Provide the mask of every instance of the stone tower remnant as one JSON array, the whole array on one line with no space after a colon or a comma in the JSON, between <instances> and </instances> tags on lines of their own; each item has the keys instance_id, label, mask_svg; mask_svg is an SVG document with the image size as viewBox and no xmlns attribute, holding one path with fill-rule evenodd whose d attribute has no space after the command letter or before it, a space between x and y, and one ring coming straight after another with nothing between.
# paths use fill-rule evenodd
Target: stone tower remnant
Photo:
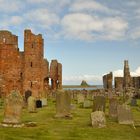
<instances>
[{"instance_id":1,"label":"stone tower remnant","mask_svg":"<svg viewBox=\"0 0 140 140\"><path fill-rule=\"evenodd\" d=\"M31 32L32 31L26 29L24 32L24 51L19 51L18 44L18 36L14 35L10 32L6 30L0 30L0 94L7 96L13 89L18 89L23 96L28 91L30 91L34 97L40 97L45 90L46 93L49 89L49 78L51 78L52 82L52 88L54 89L61 88L62 86L62 64L58 63L57 59L53 64L53 69L52 66L49 69L49 63L47 59L44 59L44 40L41 34L36 35Z\"/></svg>"}]
</instances>

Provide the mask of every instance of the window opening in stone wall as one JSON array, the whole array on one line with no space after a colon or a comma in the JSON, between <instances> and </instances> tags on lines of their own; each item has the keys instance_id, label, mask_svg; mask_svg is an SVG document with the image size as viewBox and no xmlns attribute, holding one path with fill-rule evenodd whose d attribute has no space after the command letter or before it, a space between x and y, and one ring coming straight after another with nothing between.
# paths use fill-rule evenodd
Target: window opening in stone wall
<instances>
[{"instance_id":1,"label":"window opening in stone wall","mask_svg":"<svg viewBox=\"0 0 140 140\"><path fill-rule=\"evenodd\" d=\"M30 64L31 68L33 64L32 65L32 61Z\"/></svg>"},{"instance_id":2,"label":"window opening in stone wall","mask_svg":"<svg viewBox=\"0 0 140 140\"><path fill-rule=\"evenodd\" d=\"M31 80L30 86L32 89L32 82Z\"/></svg>"},{"instance_id":3,"label":"window opening in stone wall","mask_svg":"<svg viewBox=\"0 0 140 140\"><path fill-rule=\"evenodd\" d=\"M23 78L23 74L21 72L20 74L20 78L22 79Z\"/></svg>"}]
</instances>

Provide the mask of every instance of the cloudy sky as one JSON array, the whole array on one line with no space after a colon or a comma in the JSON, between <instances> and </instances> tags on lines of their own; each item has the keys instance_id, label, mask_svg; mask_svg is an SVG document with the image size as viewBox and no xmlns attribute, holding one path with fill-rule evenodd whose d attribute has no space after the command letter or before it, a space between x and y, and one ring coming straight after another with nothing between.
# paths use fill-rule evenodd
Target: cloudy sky
<instances>
[{"instance_id":1,"label":"cloudy sky","mask_svg":"<svg viewBox=\"0 0 140 140\"><path fill-rule=\"evenodd\" d=\"M88 83L93 84L102 84L102 75L111 71L113 71L115 75L123 75L122 71L123 67L123 63L124 59L129 60L130 69L132 75L140 75L140 0L71 0L0 0L0 29L6 29L19 36L19 46L20 50L23 50L23 35L24 29L31 29L35 34L41 33L45 41L45 57L50 61L52 59L56 59L63 64L63 84L80 84L81 80L87 80Z\"/></svg>"}]
</instances>

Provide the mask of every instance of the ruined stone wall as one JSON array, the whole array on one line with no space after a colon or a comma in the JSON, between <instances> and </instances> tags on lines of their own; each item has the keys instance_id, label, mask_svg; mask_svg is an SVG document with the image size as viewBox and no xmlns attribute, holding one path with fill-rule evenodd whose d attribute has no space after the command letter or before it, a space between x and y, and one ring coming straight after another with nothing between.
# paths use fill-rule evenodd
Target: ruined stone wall
<instances>
[{"instance_id":1,"label":"ruined stone wall","mask_svg":"<svg viewBox=\"0 0 140 140\"><path fill-rule=\"evenodd\" d=\"M22 62L20 54L18 47L18 37L12 34L11 32L3 30L4 31L0 31L0 74L2 78L2 80L1 91L5 93L6 96L11 90L18 88L21 92L22 90L21 83L22 83L21 79L21 75L22 71L21 66L21 60Z\"/></svg>"},{"instance_id":2,"label":"ruined stone wall","mask_svg":"<svg viewBox=\"0 0 140 140\"><path fill-rule=\"evenodd\" d=\"M43 35L35 35L29 30L25 30L24 35L24 79L23 90L25 93L27 89L28 90L32 91L33 96L38 97L36 96L41 96L38 94L40 94L39 92L43 91L43 85L44 87L43 81L44 77L43 72L43 48L44 42L42 36Z\"/></svg>"},{"instance_id":3,"label":"ruined stone wall","mask_svg":"<svg viewBox=\"0 0 140 140\"><path fill-rule=\"evenodd\" d=\"M131 77L132 88L133 87L137 89L139 89L140 87L140 77Z\"/></svg>"},{"instance_id":4,"label":"ruined stone wall","mask_svg":"<svg viewBox=\"0 0 140 140\"><path fill-rule=\"evenodd\" d=\"M62 88L62 65L60 62L59 64L57 60L52 60L50 66L50 75L51 81L52 89L54 89L54 90L58 88Z\"/></svg>"},{"instance_id":5,"label":"ruined stone wall","mask_svg":"<svg viewBox=\"0 0 140 140\"><path fill-rule=\"evenodd\" d=\"M42 92L49 90L49 78L51 78L52 84L52 89L56 89L62 87L62 65L55 60L52 60L50 68L50 74L49 71L49 63L46 58L45 60L43 55L44 53L44 41L41 34L36 35L31 32L31 30L25 30L24 33L24 52L19 52L18 43L18 37L12 34L11 32L7 31L0 31L0 95L4 93L4 95L5 95L9 94L11 90L16 89L18 89L24 96L26 92L32 92L33 97L38 97L42 95Z\"/></svg>"},{"instance_id":6,"label":"ruined stone wall","mask_svg":"<svg viewBox=\"0 0 140 140\"><path fill-rule=\"evenodd\" d=\"M112 90L112 84L113 76L111 71L110 73L103 76L103 81L104 89L107 90Z\"/></svg>"},{"instance_id":7,"label":"ruined stone wall","mask_svg":"<svg viewBox=\"0 0 140 140\"><path fill-rule=\"evenodd\" d=\"M123 77L115 77L114 80L115 85L115 89L120 92L121 91L123 90Z\"/></svg>"}]
</instances>

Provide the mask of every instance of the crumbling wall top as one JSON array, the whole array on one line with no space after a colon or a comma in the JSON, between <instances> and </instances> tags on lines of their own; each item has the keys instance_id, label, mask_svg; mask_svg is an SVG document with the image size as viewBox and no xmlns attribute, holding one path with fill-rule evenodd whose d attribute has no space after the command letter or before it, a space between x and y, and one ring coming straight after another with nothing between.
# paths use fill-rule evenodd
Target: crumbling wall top
<instances>
[{"instance_id":1,"label":"crumbling wall top","mask_svg":"<svg viewBox=\"0 0 140 140\"><path fill-rule=\"evenodd\" d=\"M27 29L25 30L24 31L24 41L27 42L41 43L43 43L43 41L42 34L38 34L38 35L33 34L31 30Z\"/></svg>"},{"instance_id":2,"label":"crumbling wall top","mask_svg":"<svg viewBox=\"0 0 140 140\"><path fill-rule=\"evenodd\" d=\"M0 44L8 44L17 45L18 43L18 37L17 36L12 34L10 31L4 30L0 30Z\"/></svg>"}]
</instances>

